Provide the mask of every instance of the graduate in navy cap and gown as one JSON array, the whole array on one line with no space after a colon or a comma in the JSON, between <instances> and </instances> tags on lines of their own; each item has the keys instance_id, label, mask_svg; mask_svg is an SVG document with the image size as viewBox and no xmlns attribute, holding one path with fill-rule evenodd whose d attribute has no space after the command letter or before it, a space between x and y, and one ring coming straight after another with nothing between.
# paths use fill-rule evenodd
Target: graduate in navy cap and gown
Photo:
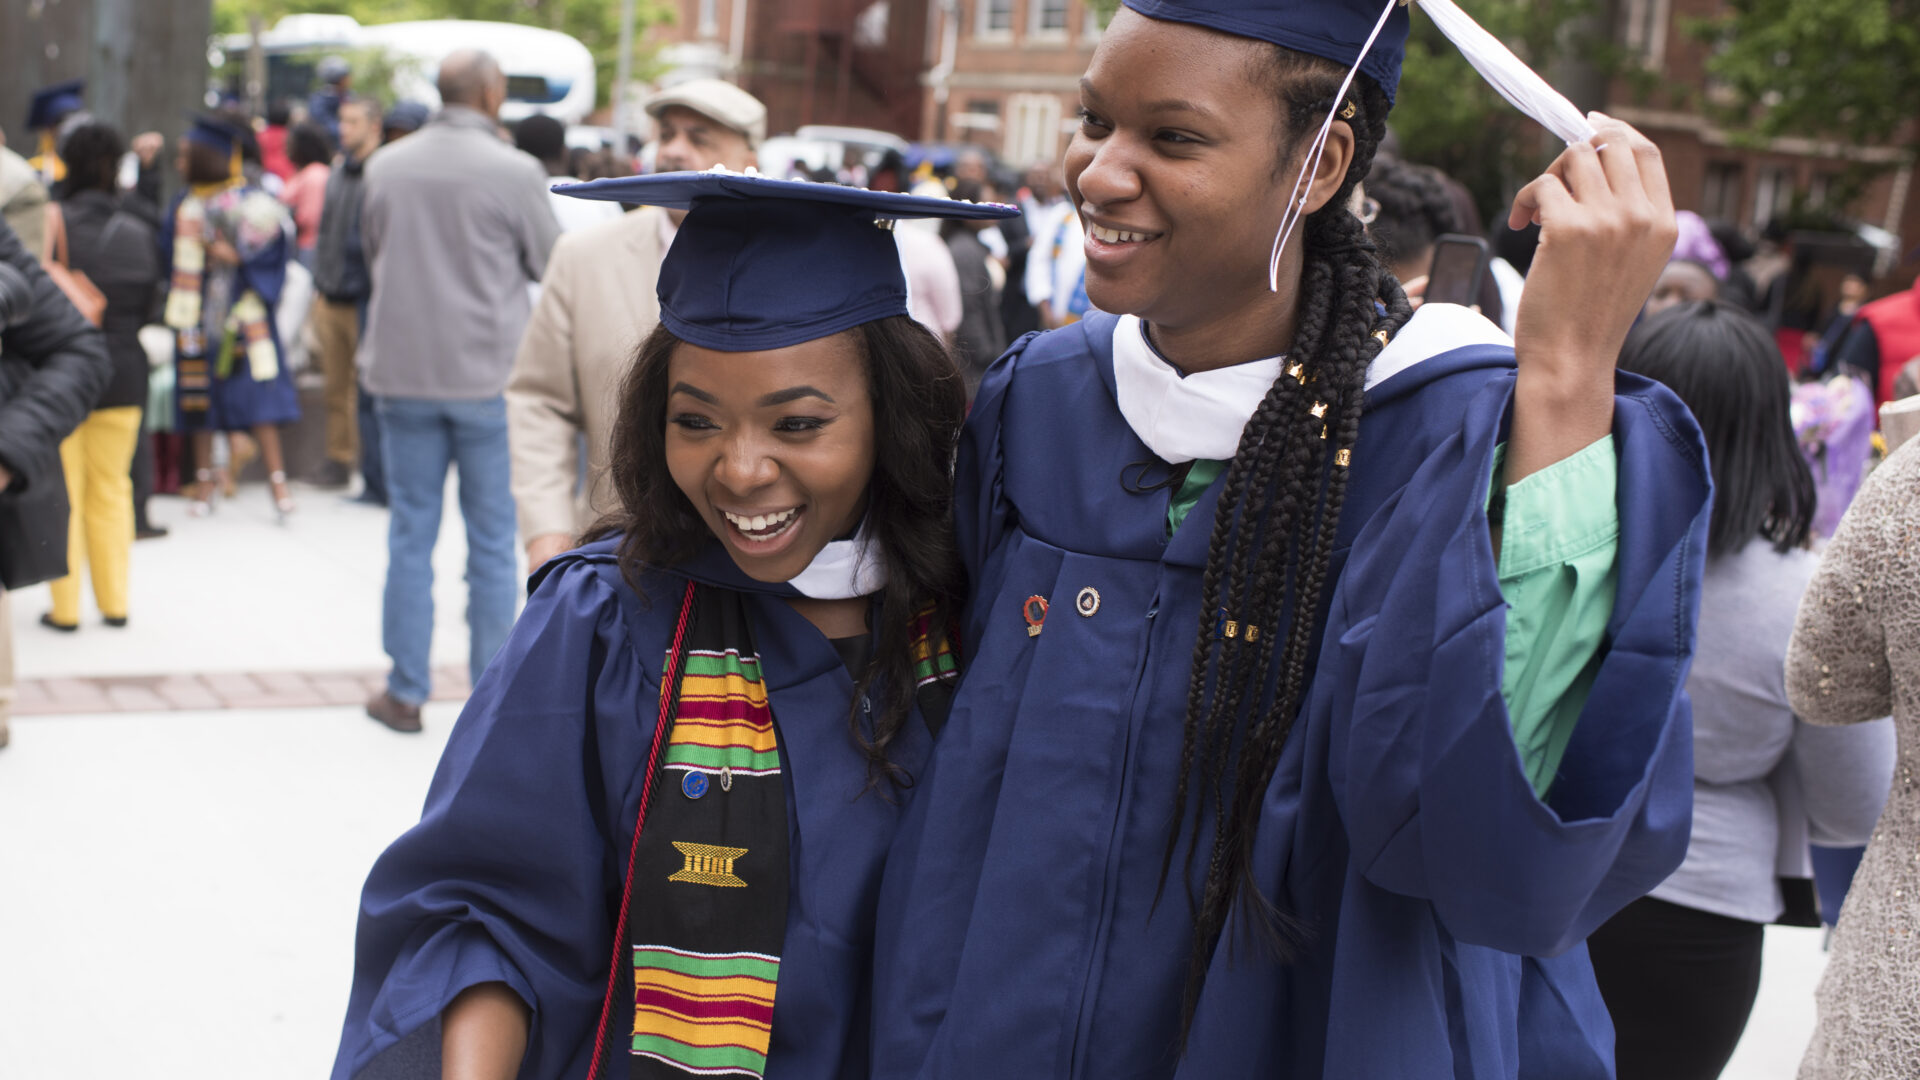
<instances>
[{"instance_id":1,"label":"graduate in navy cap and gown","mask_svg":"<svg viewBox=\"0 0 1920 1080\"><path fill-rule=\"evenodd\" d=\"M84 79L73 79L41 88L33 93L30 100L26 128L37 137L37 151L27 160L50 190L65 179L66 167L58 152L59 128L67 117L84 109Z\"/></svg>"},{"instance_id":2,"label":"graduate in navy cap and gown","mask_svg":"<svg viewBox=\"0 0 1920 1080\"><path fill-rule=\"evenodd\" d=\"M1573 145L1516 197L1512 223L1542 225L1540 248L1512 342L1475 311L1432 303L1414 312L1351 212L1395 92L1409 12L1394 0L1125 0L1092 55L1078 129L1066 154L1067 188L1086 229L1087 291L1097 313L1074 326L1020 341L984 378L961 442L955 520L971 591L963 638L969 668L933 760L909 807L887 867L876 941L874 1076L1419 1078L1610 1078L1612 1030L1586 958L1583 937L1679 864L1688 841L1691 743L1684 690L1699 595L1710 487L1701 439L1688 411L1664 388L1615 371L1615 355L1665 261L1676 229L1659 153L1627 125L1571 110Z\"/></svg>"},{"instance_id":3,"label":"graduate in navy cap and gown","mask_svg":"<svg viewBox=\"0 0 1920 1080\"><path fill-rule=\"evenodd\" d=\"M621 509L595 527L586 545L541 566L521 620L474 690L452 735L418 825L395 842L372 869L362 900L352 995L333 1077L446 1076L865 1078L871 932L882 857L949 700L956 666L949 633L964 587L951 533L951 468L966 392L947 350L909 317L897 250L876 217L1009 217L1018 210L709 171L611 179L557 189L573 195L690 210L659 271L660 327L645 341L623 386L610 466Z\"/></svg>"},{"instance_id":4,"label":"graduate in navy cap and gown","mask_svg":"<svg viewBox=\"0 0 1920 1080\"><path fill-rule=\"evenodd\" d=\"M211 444L216 433L251 431L267 467L275 510L283 520L294 508L287 485L278 427L300 419L298 393L285 360L275 316L293 243L293 221L284 205L246 178L241 167L238 132L217 118L196 117L179 145L177 164L186 185L169 207L160 236L161 257L171 273L162 322L174 331L176 430L191 434L197 470L189 491L190 512L199 517L211 511L215 481Z\"/></svg>"}]
</instances>

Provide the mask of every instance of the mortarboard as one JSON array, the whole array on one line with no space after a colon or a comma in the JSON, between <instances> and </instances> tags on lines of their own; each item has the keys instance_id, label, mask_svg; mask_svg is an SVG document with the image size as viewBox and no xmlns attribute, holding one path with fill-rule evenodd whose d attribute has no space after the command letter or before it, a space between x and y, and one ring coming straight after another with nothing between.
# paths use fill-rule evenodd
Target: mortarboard
<instances>
[{"instance_id":1,"label":"mortarboard","mask_svg":"<svg viewBox=\"0 0 1920 1080\"><path fill-rule=\"evenodd\" d=\"M83 79L74 79L40 88L32 94L26 125L29 130L52 129L67 115L84 107L83 95L85 83Z\"/></svg>"},{"instance_id":2,"label":"mortarboard","mask_svg":"<svg viewBox=\"0 0 1920 1080\"><path fill-rule=\"evenodd\" d=\"M1351 69L1358 61L1361 72L1372 78L1392 100L1396 91L1410 23L1406 9L1395 10L1370 48L1366 48L1382 11L1380 0L1124 0L1126 5L1145 17L1187 23L1270 43L1337 62Z\"/></svg>"},{"instance_id":3,"label":"mortarboard","mask_svg":"<svg viewBox=\"0 0 1920 1080\"><path fill-rule=\"evenodd\" d=\"M908 313L906 285L895 240L877 222L928 217L983 220L1016 217L1017 207L865 190L828 183L777 179L716 169L703 172L674 172L559 185L553 191L575 197L689 210L661 266L658 287L662 323L679 338L705 348L735 352L781 348L825 337L870 321Z\"/></svg>"},{"instance_id":4,"label":"mortarboard","mask_svg":"<svg viewBox=\"0 0 1920 1080\"><path fill-rule=\"evenodd\" d=\"M194 115L185 136L188 141L207 146L224 155L234 154L240 135L232 126L223 120L209 115Z\"/></svg>"}]
</instances>

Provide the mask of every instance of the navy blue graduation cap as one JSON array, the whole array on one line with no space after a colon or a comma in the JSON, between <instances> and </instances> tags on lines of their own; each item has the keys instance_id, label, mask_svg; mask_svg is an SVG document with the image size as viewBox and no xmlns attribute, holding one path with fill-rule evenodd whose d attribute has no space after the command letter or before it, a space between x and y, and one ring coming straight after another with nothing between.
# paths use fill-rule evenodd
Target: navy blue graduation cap
<instances>
[{"instance_id":1,"label":"navy blue graduation cap","mask_svg":"<svg viewBox=\"0 0 1920 1080\"><path fill-rule=\"evenodd\" d=\"M553 191L575 197L689 210L661 266L658 288L662 323L680 339L713 350L737 352L782 348L828 336L870 321L908 313L906 285L894 239L875 223L906 218L934 217L980 220L1010 218L1020 213L1016 207L872 191L827 183L787 180L719 170L611 178L556 186Z\"/></svg>"},{"instance_id":2,"label":"navy blue graduation cap","mask_svg":"<svg viewBox=\"0 0 1920 1080\"><path fill-rule=\"evenodd\" d=\"M1382 0L1124 0L1126 5L1142 15L1156 19L1188 23L1243 37L1252 38L1330 60L1349 68L1353 67L1382 13ZM1359 68L1379 85L1391 101L1395 95L1410 24L1408 11L1403 7L1393 12Z\"/></svg>"},{"instance_id":3,"label":"navy blue graduation cap","mask_svg":"<svg viewBox=\"0 0 1920 1080\"><path fill-rule=\"evenodd\" d=\"M84 79L74 79L41 88L32 94L26 125L29 130L52 129L67 115L84 107Z\"/></svg>"},{"instance_id":4,"label":"navy blue graduation cap","mask_svg":"<svg viewBox=\"0 0 1920 1080\"><path fill-rule=\"evenodd\" d=\"M205 115L194 115L185 136L188 141L207 146L224 155L232 155L241 136L230 124L216 117Z\"/></svg>"}]
</instances>

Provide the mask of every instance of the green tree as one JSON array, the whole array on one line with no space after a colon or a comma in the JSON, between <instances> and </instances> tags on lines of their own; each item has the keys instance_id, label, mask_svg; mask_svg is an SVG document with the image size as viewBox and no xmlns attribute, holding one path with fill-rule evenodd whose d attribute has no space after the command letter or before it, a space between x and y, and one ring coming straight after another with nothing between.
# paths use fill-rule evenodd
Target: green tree
<instances>
[{"instance_id":1,"label":"green tree","mask_svg":"<svg viewBox=\"0 0 1920 1080\"><path fill-rule=\"evenodd\" d=\"M1416 7L1391 125L1406 160L1435 166L1467 186L1488 225L1503 216L1511 194L1541 171L1564 147L1554 137L1499 96ZM1604 12L1598 0L1480 0L1470 7L1475 20L1551 81L1577 66L1588 83L1621 70L1620 54L1609 38L1590 29Z\"/></svg>"},{"instance_id":2,"label":"green tree","mask_svg":"<svg viewBox=\"0 0 1920 1080\"><path fill-rule=\"evenodd\" d=\"M245 33L250 16L258 15L269 28L281 17L293 13L346 14L365 24L444 18L457 18L516 23L561 31L579 39L593 54L596 66L596 100L604 104L611 100L611 85L616 68L621 0L214 0L214 33ZM649 78L653 49L644 38L649 26L671 22L676 10L669 0L637 0L635 7L635 78Z\"/></svg>"},{"instance_id":3,"label":"green tree","mask_svg":"<svg viewBox=\"0 0 1920 1080\"><path fill-rule=\"evenodd\" d=\"M1708 71L1728 93L1708 96L1725 127L1759 138L1799 135L1859 144L1916 143L1920 96L1920 0L1727 0L1722 15L1695 23L1695 32L1715 44Z\"/></svg>"}]
</instances>

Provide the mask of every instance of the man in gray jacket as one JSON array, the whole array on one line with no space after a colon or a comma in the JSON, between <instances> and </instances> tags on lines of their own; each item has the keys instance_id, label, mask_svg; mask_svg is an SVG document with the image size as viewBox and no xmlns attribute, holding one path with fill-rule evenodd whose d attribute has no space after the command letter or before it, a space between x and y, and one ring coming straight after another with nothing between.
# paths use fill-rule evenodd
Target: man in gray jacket
<instances>
[{"instance_id":1,"label":"man in gray jacket","mask_svg":"<svg viewBox=\"0 0 1920 1080\"><path fill-rule=\"evenodd\" d=\"M449 55L438 71L443 110L419 132L371 157L365 171L363 235L373 285L361 351L367 388L377 397L390 504L389 563L383 606L383 642L392 664L387 689L368 702L369 715L397 731L420 731L419 707L430 695L428 659L432 632L432 553L440 523L447 469L458 466L460 508L466 525L470 675L476 681L509 632L518 595L504 390L530 309L528 283L539 281L559 230L549 205L543 167L498 137L497 118L507 85L498 63L486 53L468 50Z\"/></svg>"}]
</instances>

